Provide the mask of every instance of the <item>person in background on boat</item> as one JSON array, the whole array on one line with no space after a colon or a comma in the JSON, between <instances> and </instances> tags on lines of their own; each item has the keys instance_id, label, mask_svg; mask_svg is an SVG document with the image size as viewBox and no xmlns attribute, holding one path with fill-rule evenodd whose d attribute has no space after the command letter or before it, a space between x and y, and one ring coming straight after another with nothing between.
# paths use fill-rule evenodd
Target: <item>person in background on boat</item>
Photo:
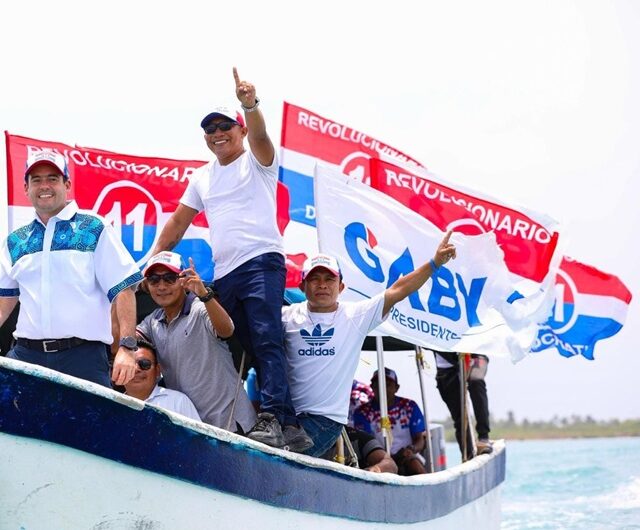
<instances>
[{"instance_id":1,"label":"person in background on boat","mask_svg":"<svg viewBox=\"0 0 640 530\"><path fill-rule=\"evenodd\" d=\"M425 447L426 433L424 417L417 403L410 399L398 396L397 392L400 387L396 372L386 366L385 371L387 405L388 415L391 425L392 443L390 451L399 469L399 474L407 476L426 473L425 461L421 454ZM381 422L380 404L379 400L380 392L378 384L378 370L372 376L371 384L374 394L374 399L358 408L354 413L354 426L376 436L380 442L384 443Z\"/></svg>"},{"instance_id":2,"label":"person in background on boat","mask_svg":"<svg viewBox=\"0 0 640 530\"><path fill-rule=\"evenodd\" d=\"M333 257L321 254L312 257L304 262L300 287L306 296L306 301L283 307L282 318L288 367L289 386L294 406L300 421L314 442L313 448L305 453L314 456L322 456L333 446L348 418L349 403L352 384L364 339L368 333L382 323L394 305L422 286L431 276L433 271L456 256L455 246L448 242L452 232L448 232L438 246L433 259L401 278L380 294L370 299L357 302L339 302L338 297L345 287L337 260Z\"/></svg>"},{"instance_id":3,"label":"person in background on boat","mask_svg":"<svg viewBox=\"0 0 640 530\"><path fill-rule=\"evenodd\" d=\"M275 149L267 132L255 86L247 81L241 81L235 67L233 71L236 95L244 112L244 118L230 106L217 107L201 121L205 142L216 158L192 176L178 207L162 230L155 251L170 250L180 241L198 212L205 211L209 227L214 264L214 286L219 295L221 304L233 319L236 327L236 335L246 352L256 359L262 395L261 408L257 423L247 435L251 438L275 447L288 446L291 451L303 451L313 443L297 422L287 383L286 364L280 330L280 317L284 294L286 271L282 238L276 222L276 193L279 167ZM244 147L245 136L248 140L249 150Z\"/></svg>"},{"instance_id":4,"label":"person in background on boat","mask_svg":"<svg viewBox=\"0 0 640 530\"><path fill-rule=\"evenodd\" d=\"M24 189L35 210L35 220L9 234L0 251L0 326L20 300L20 309L15 333L16 343L8 357L40 365L105 386L111 387L108 359L108 348L112 341L110 305L116 305L122 335L113 364L112 379L116 385L125 384L135 376L135 287L142 279L139 269L110 224L90 211L79 210L77 203L66 199L72 187L65 158L52 150L30 151L27 161Z\"/></svg>"},{"instance_id":5,"label":"person in background on boat","mask_svg":"<svg viewBox=\"0 0 640 530\"><path fill-rule=\"evenodd\" d=\"M157 353L154 345L147 341L138 338L137 344L138 348L136 352L136 372L134 378L125 385L126 393L128 395L177 413L198 421L202 421L193 403L184 393L157 385L161 377L162 368L157 359Z\"/></svg>"},{"instance_id":6,"label":"person in background on boat","mask_svg":"<svg viewBox=\"0 0 640 530\"><path fill-rule=\"evenodd\" d=\"M394 460L388 455L383 446L376 437L364 431L356 429L347 425L345 429L357 459L359 468L371 472L380 473L384 472L398 474L398 468ZM335 459L336 450L334 446L332 459ZM345 458L347 458L347 448L345 443Z\"/></svg>"},{"instance_id":7,"label":"person in background on boat","mask_svg":"<svg viewBox=\"0 0 640 530\"><path fill-rule=\"evenodd\" d=\"M369 384L358 381L354 378L352 385L350 400L348 419L347 425L353 428L353 414L357 408L364 404L369 402L374 396L372 388Z\"/></svg>"},{"instance_id":8,"label":"person in background on boat","mask_svg":"<svg viewBox=\"0 0 640 530\"><path fill-rule=\"evenodd\" d=\"M437 388L450 413L453 420L457 442L464 460L468 459L473 457L473 443L470 429L467 427L467 458L464 457L462 438L460 386L459 355L455 353L432 350L434 352L437 370L436 376ZM488 362L488 357L471 353L469 360L467 387L471 400L476 421L477 440L476 444L477 454L490 454L493 449L489 436L490 430L490 421L488 399L485 378Z\"/></svg>"},{"instance_id":9,"label":"person in background on boat","mask_svg":"<svg viewBox=\"0 0 640 530\"><path fill-rule=\"evenodd\" d=\"M190 258L190 267L183 270L182 261L180 254L165 251L154 255L148 262L143 272L147 289L158 308L150 314L138 325L137 332L140 337L155 345L167 388L183 392L191 399L203 421L212 425L235 432L246 432L255 422L256 416L234 366L231 353L224 339L232 335L234 328L232 320L216 299L214 291L203 283Z\"/></svg>"}]
</instances>

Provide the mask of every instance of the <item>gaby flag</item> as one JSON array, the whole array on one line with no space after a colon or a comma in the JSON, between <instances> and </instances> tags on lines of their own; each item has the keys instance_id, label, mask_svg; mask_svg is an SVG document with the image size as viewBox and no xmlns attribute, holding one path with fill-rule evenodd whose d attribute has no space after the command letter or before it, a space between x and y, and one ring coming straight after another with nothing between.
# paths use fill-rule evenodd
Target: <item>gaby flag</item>
<instances>
[{"instance_id":1,"label":"gaby flag","mask_svg":"<svg viewBox=\"0 0 640 530\"><path fill-rule=\"evenodd\" d=\"M7 160L9 231L30 222L33 218L33 209L24 192L24 175L27 157L30 152L51 149L64 155L69 167L72 186L69 198L75 199L80 208L94 211L113 224L127 248L141 268L148 260L163 227L169 217L175 210L192 174L207 162L128 155L94 148L75 146L6 134ZM192 257L201 276L206 282L213 278L212 256L206 219L202 212L196 218L174 250L183 256L186 264L188 257ZM288 221L288 191L280 183L277 191L278 203L278 224L282 232ZM286 257L292 271L287 279L288 285L297 286L299 282L299 269L304 257L292 255Z\"/></svg>"},{"instance_id":2,"label":"gaby flag","mask_svg":"<svg viewBox=\"0 0 640 530\"><path fill-rule=\"evenodd\" d=\"M536 337L537 323L546 320L552 301L547 293L541 292L533 296L516 299L511 278L493 232L472 236L453 234L451 241L456 243L458 258L444 266L417 292L398 304L391 310L388 319L376 330L381 334L393 336L413 343L440 349L499 355L510 355L515 361L527 353ZM315 190L319 244L321 251L335 256L339 261L346 287L342 295L347 300L361 300L376 295L432 257L444 233L433 224L388 196L333 168L318 164L315 174Z\"/></svg>"},{"instance_id":3,"label":"gaby flag","mask_svg":"<svg viewBox=\"0 0 640 530\"><path fill-rule=\"evenodd\" d=\"M623 326L632 297L631 293L619 278L564 256L555 284L556 300L552 313L545 325L541 326L533 350L537 352L550 348L554 348L565 357L580 355L590 360L594 360L594 351L597 341L615 335Z\"/></svg>"}]
</instances>

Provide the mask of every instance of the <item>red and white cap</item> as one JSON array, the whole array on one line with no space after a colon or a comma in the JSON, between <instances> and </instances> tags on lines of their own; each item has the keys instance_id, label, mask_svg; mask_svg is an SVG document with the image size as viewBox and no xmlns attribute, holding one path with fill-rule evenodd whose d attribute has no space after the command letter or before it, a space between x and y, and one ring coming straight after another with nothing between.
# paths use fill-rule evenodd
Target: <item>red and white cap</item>
<instances>
[{"instance_id":1,"label":"red and white cap","mask_svg":"<svg viewBox=\"0 0 640 530\"><path fill-rule=\"evenodd\" d=\"M25 174L25 179L27 179L32 170L37 166L43 164L48 164L53 166L58 169L64 180L68 179L68 170L66 161L63 155L49 149L44 149L40 151L33 151L29 153L27 160Z\"/></svg>"},{"instance_id":2,"label":"red and white cap","mask_svg":"<svg viewBox=\"0 0 640 530\"><path fill-rule=\"evenodd\" d=\"M162 251L151 258L148 262L143 272L143 276L147 277L152 268L158 266L163 266L175 273L181 273L182 269L182 259L180 254L168 251Z\"/></svg>"},{"instance_id":3,"label":"red and white cap","mask_svg":"<svg viewBox=\"0 0 640 530\"><path fill-rule=\"evenodd\" d=\"M302 279L304 280L311 271L317 268L324 268L330 271L332 274L341 278L342 276L338 262L334 257L324 254L318 254L309 258L304 263L302 273Z\"/></svg>"}]
</instances>

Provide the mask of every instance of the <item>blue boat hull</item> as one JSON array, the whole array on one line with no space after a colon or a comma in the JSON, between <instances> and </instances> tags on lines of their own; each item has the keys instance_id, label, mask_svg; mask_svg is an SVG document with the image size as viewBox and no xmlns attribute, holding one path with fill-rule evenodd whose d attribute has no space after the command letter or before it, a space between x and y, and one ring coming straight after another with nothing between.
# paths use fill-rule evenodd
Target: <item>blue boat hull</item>
<instances>
[{"instance_id":1,"label":"blue boat hull","mask_svg":"<svg viewBox=\"0 0 640 530\"><path fill-rule=\"evenodd\" d=\"M44 441L138 469L187 482L202 488L283 509L370 523L405 524L436 520L480 499L498 487L504 481L506 454L502 446L491 457L480 457L475 464L463 465L455 473L443 472L424 477L410 478L368 473L266 447L241 437L186 419L103 388L38 367L34 367L6 359L0 359L0 434ZM0 473L11 472L0 464Z\"/></svg>"}]
</instances>

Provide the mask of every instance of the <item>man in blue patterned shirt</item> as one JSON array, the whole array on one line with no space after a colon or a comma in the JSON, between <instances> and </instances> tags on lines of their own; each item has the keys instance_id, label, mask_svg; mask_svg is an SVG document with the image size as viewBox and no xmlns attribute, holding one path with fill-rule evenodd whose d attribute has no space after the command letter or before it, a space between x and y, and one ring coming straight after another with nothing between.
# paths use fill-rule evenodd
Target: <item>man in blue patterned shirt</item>
<instances>
[{"instance_id":1,"label":"man in blue patterned shirt","mask_svg":"<svg viewBox=\"0 0 640 530\"><path fill-rule=\"evenodd\" d=\"M133 289L142 278L138 268L112 227L90 211L80 211L75 201L66 201L71 185L65 158L50 149L29 152L25 177L25 192L36 211L33 222L10 233L0 249L0 326L5 322L19 300L20 310L15 334L16 344L7 357L40 365L106 386L110 386L107 346L112 342L111 325L111 303L115 304L121 336L120 345L114 360L112 378L116 385L124 385L135 376L135 294Z\"/></svg>"}]
</instances>

